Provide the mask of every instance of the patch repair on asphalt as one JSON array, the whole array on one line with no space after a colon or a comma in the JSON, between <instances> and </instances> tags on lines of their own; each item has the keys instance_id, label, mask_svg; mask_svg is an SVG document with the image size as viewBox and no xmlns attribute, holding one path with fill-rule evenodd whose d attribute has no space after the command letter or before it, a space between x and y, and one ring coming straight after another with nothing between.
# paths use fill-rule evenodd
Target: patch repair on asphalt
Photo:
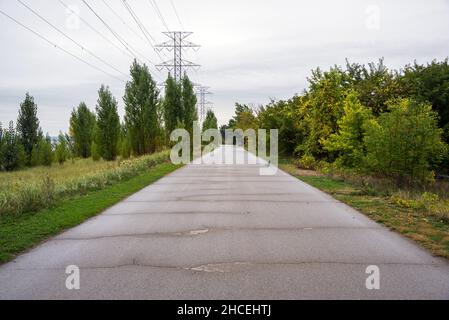
<instances>
[{"instance_id":1,"label":"patch repair on asphalt","mask_svg":"<svg viewBox=\"0 0 449 320\"><path fill-rule=\"evenodd\" d=\"M250 265L250 263L244 262L237 262L233 263L229 263L213 264L208 264L195 267L188 268L184 268L187 270L199 272L212 273L227 273L232 271L235 267L242 266L246 266Z\"/></svg>"}]
</instances>

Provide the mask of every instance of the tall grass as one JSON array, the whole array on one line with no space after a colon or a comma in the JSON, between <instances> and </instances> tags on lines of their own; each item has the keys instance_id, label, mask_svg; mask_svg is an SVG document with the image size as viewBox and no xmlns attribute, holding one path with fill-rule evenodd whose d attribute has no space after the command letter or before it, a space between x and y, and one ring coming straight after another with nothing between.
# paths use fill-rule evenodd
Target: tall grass
<instances>
[{"instance_id":1,"label":"tall grass","mask_svg":"<svg viewBox=\"0 0 449 320\"><path fill-rule=\"evenodd\" d=\"M129 179L161 163L168 161L169 157L169 150L128 160L118 160L114 162L94 161L90 159L77 160L60 165L55 165L49 168L45 167L39 167L11 173L0 173L0 217L15 216L51 207L59 200L67 197L87 194L89 192L102 189L117 182Z\"/></svg>"}]
</instances>

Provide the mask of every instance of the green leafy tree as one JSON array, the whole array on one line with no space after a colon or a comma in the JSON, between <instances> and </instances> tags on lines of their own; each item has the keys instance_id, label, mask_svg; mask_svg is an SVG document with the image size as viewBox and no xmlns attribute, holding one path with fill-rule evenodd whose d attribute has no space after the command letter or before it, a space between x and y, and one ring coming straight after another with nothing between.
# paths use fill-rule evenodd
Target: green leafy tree
<instances>
[{"instance_id":1,"label":"green leafy tree","mask_svg":"<svg viewBox=\"0 0 449 320\"><path fill-rule=\"evenodd\" d=\"M94 140L91 145L91 154L93 161L98 161L102 158L101 157L97 143Z\"/></svg>"},{"instance_id":2,"label":"green leafy tree","mask_svg":"<svg viewBox=\"0 0 449 320\"><path fill-rule=\"evenodd\" d=\"M68 145L67 141L64 134L60 133L58 137L58 142L55 148L55 156L57 161L61 166L67 159L69 154Z\"/></svg>"},{"instance_id":3,"label":"green leafy tree","mask_svg":"<svg viewBox=\"0 0 449 320\"><path fill-rule=\"evenodd\" d=\"M32 151L38 142L40 137L39 134L39 121L37 115L37 106L34 101L34 98L27 93L26 94L25 100L20 104L20 108L17 123L17 135L19 136L27 157L26 161L28 165L30 163Z\"/></svg>"},{"instance_id":4,"label":"green leafy tree","mask_svg":"<svg viewBox=\"0 0 449 320\"><path fill-rule=\"evenodd\" d=\"M303 120L308 122L308 126L309 134L302 149L305 154L309 154L318 159L326 158L329 154L323 147L332 134L337 132L338 128L338 121L343 113L343 105L346 92L343 81L343 73L339 68L335 67L330 69L330 71L324 72L318 69L312 72L312 77L308 79L310 84L309 90L306 95L305 107L307 110L307 115Z\"/></svg>"},{"instance_id":5,"label":"green leafy tree","mask_svg":"<svg viewBox=\"0 0 449 320\"><path fill-rule=\"evenodd\" d=\"M367 165L373 172L395 178L400 182L421 181L433 180L432 165L441 160L447 151L447 145L441 140L442 129L438 128L437 116L430 105L416 102L409 99L402 99L390 104L388 112L381 114L377 120L373 119L367 122L365 141L367 152Z\"/></svg>"},{"instance_id":6,"label":"green leafy tree","mask_svg":"<svg viewBox=\"0 0 449 320\"><path fill-rule=\"evenodd\" d=\"M402 79L401 78L403 84L406 88L408 94L420 102L426 102L431 104L434 111L438 114L439 126L444 129L446 141L449 142L449 62L447 58L446 60L440 62L434 61L426 65L420 65L415 62L413 66L406 66Z\"/></svg>"},{"instance_id":7,"label":"green leafy tree","mask_svg":"<svg viewBox=\"0 0 449 320\"><path fill-rule=\"evenodd\" d=\"M198 114L196 106L197 102L197 98L193 88L193 84L185 73L182 82L182 95L181 99L182 103L182 112L179 121L183 123L184 127L192 134L193 126L194 121L198 121Z\"/></svg>"},{"instance_id":8,"label":"green leafy tree","mask_svg":"<svg viewBox=\"0 0 449 320\"><path fill-rule=\"evenodd\" d=\"M95 124L95 114L91 111L89 109L84 102L81 102L77 108L72 111L70 121L70 135L73 141L74 146L73 147L76 155L83 158L87 158L90 157L91 144L93 139L93 131Z\"/></svg>"},{"instance_id":9,"label":"green leafy tree","mask_svg":"<svg viewBox=\"0 0 449 320\"><path fill-rule=\"evenodd\" d=\"M150 153L155 151L160 130L158 120L158 97L159 93L156 84L151 75L147 66L138 64L135 60L131 68L131 80L126 85L124 100L125 106L125 123L127 128L132 149L136 155L141 155L146 153Z\"/></svg>"},{"instance_id":10,"label":"green leafy tree","mask_svg":"<svg viewBox=\"0 0 449 320\"><path fill-rule=\"evenodd\" d=\"M125 125L123 125L121 129L120 137L119 142L119 152L120 156L124 159L127 159L131 157L132 152L132 148L130 138L130 136Z\"/></svg>"},{"instance_id":11,"label":"green leafy tree","mask_svg":"<svg viewBox=\"0 0 449 320\"><path fill-rule=\"evenodd\" d=\"M47 133L46 137L40 140L37 147L38 153L38 164L40 165L47 166L51 166L53 162L54 158L52 145L50 136Z\"/></svg>"},{"instance_id":12,"label":"green leafy tree","mask_svg":"<svg viewBox=\"0 0 449 320\"><path fill-rule=\"evenodd\" d=\"M251 129L257 130L257 121L256 116L253 109L249 106L245 104L242 104L236 103L235 108L235 114L230 124L231 125L233 129L240 129L244 130Z\"/></svg>"},{"instance_id":13,"label":"green leafy tree","mask_svg":"<svg viewBox=\"0 0 449 320\"><path fill-rule=\"evenodd\" d=\"M438 115L439 126L443 129L443 139L449 144L449 62L446 58L444 61L439 62L435 60L425 65L421 65L415 62L414 65L408 65L405 69L401 81L408 95L421 102L426 102L431 104L433 109ZM442 163L438 166L438 172L449 174L449 154Z\"/></svg>"},{"instance_id":14,"label":"green leafy tree","mask_svg":"<svg viewBox=\"0 0 449 320\"><path fill-rule=\"evenodd\" d=\"M267 106L261 107L257 115L259 128L267 130L272 129L277 129L279 133L279 150L281 153L289 156L293 154L297 145L302 144L308 131L304 127L305 122L303 120L304 116L302 106L303 97L299 96L296 96L291 99L286 101L271 101ZM268 135L266 139L270 139Z\"/></svg>"},{"instance_id":15,"label":"green leafy tree","mask_svg":"<svg viewBox=\"0 0 449 320\"><path fill-rule=\"evenodd\" d=\"M1 148L0 153L2 156L2 161L0 169L8 171L16 170L22 168L26 164L27 156L24 148L19 137L17 135L12 120L9 124L9 130L3 130L2 139L2 150Z\"/></svg>"},{"instance_id":16,"label":"green leafy tree","mask_svg":"<svg viewBox=\"0 0 449 320\"><path fill-rule=\"evenodd\" d=\"M110 161L115 160L117 156L118 146L118 142L120 134L120 119L117 111L118 107L116 99L112 95L107 86L102 85L98 93L99 95L96 108L97 116L97 132L96 136L99 151L104 160Z\"/></svg>"},{"instance_id":17,"label":"green leafy tree","mask_svg":"<svg viewBox=\"0 0 449 320\"><path fill-rule=\"evenodd\" d=\"M4 133L2 124L0 121L0 171L4 170L3 169L4 157L3 151L4 153L5 137L5 133Z\"/></svg>"},{"instance_id":18,"label":"green leafy tree","mask_svg":"<svg viewBox=\"0 0 449 320\"><path fill-rule=\"evenodd\" d=\"M202 130L203 132L209 129L218 129L218 121L213 111L209 109L207 112L203 125Z\"/></svg>"},{"instance_id":19,"label":"green leafy tree","mask_svg":"<svg viewBox=\"0 0 449 320\"><path fill-rule=\"evenodd\" d=\"M356 63L350 63L347 59L346 69L343 75L345 87L354 90L358 93L358 97L362 104L373 112L373 114L377 116L381 113L387 111L387 102L393 98L397 98L403 95L404 89L399 80L399 77L397 72L390 71L384 64L384 59L379 59L378 63L369 63L367 66Z\"/></svg>"},{"instance_id":20,"label":"green leafy tree","mask_svg":"<svg viewBox=\"0 0 449 320\"><path fill-rule=\"evenodd\" d=\"M164 103L163 101L164 116L164 120L167 137L169 137L172 131L179 127L179 125L182 121L182 116L183 112L182 107L181 91L182 93L181 87L170 74L166 81Z\"/></svg>"},{"instance_id":21,"label":"green leafy tree","mask_svg":"<svg viewBox=\"0 0 449 320\"><path fill-rule=\"evenodd\" d=\"M337 160L339 164L348 167L360 167L362 166L365 153L364 143L365 127L366 122L372 117L370 110L362 105L356 93L352 90L347 96L344 103L344 113L342 117L338 122L339 129L337 133L332 134L329 139L325 142L324 146L327 151L333 152L337 152L338 156Z\"/></svg>"}]
</instances>

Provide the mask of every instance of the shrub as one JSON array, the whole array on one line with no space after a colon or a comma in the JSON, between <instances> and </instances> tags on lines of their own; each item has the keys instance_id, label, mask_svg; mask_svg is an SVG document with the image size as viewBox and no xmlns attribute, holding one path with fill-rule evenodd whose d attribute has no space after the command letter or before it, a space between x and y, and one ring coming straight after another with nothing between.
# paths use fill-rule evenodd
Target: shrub
<instances>
[{"instance_id":1,"label":"shrub","mask_svg":"<svg viewBox=\"0 0 449 320\"><path fill-rule=\"evenodd\" d=\"M316 162L315 158L311 155L306 154L302 156L297 163L298 167L304 169L311 170L315 169L316 163Z\"/></svg>"},{"instance_id":2,"label":"shrub","mask_svg":"<svg viewBox=\"0 0 449 320\"><path fill-rule=\"evenodd\" d=\"M403 99L391 104L389 108L390 112L381 114L377 120L373 119L367 122L365 141L367 152L366 162L368 167L372 172L394 178L400 183L407 182L427 182L433 180L433 175L431 163L442 159L447 149L441 138L442 130L438 128L436 115L432 110L430 105L417 103L411 100Z\"/></svg>"},{"instance_id":3,"label":"shrub","mask_svg":"<svg viewBox=\"0 0 449 320\"><path fill-rule=\"evenodd\" d=\"M365 123L371 116L370 110L364 107L360 102L355 92L349 92L349 93L344 102L344 114L338 122L339 129L338 133L332 134L329 139L325 141L324 148L328 151L337 153L338 158L336 162L338 165L352 168L361 166L364 155L364 146L363 142L365 131Z\"/></svg>"}]
</instances>

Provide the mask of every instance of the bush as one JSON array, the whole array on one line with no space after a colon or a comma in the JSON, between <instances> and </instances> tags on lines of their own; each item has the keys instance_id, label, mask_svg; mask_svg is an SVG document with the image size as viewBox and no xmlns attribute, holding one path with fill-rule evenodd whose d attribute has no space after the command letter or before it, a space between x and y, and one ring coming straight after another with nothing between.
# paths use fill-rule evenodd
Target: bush
<instances>
[{"instance_id":1,"label":"bush","mask_svg":"<svg viewBox=\"0 0 449 320\"><path fill-rule=\"evenodd\" d=\"M306 154L299 159L297 163L298 167L304 169L311 170L315 169L316 165L316 161L314 157L310 155Z\"/></svg>"},{"instance_id":2,"label":"bush","mask_svg":"<svg viewBox=\"0 0 449 320\"><path fill-rule=\"evenodd\" d=\"M428 182L434 179L431 163L435 163L442 159L447 149L441 138L442 130L437 127L437 116L432 110L430 105L417 103L411 100L403 99L391 104L389 108L390 112L381 114L378 119L368 121L366 127L366 135L364 140L367 150L366 164L372 172L396 179L398 183Z\"/></svg>"},{"instance_id":3,"label":"bush","mask_svg":"<svg viewBox=\"0 0 449 320\"><path fill-rule=\"evenodd\" d=\"M336 152L338 157L336 161L339 166L349 167L352 168L356 167L361 168L364 156L364 146L363 142L365 131L365 124L372 116L369 109L368 109L361 104L355 92L349 92L349 93L344 102L344 115L338 122L339 129L338 133L332 134L329 139L324 142L324 147L327 151Z\"/></svg>"},{"instance_id":4,"label":"bush","mask_svg":"<svg viewBox=\"0 0 449 320\"><path fill-rule=\"evenodd\" d=\"M31 155L31 165L34 166L42 165L47 166L51 166L53 161L53 152L50 140L49 139L41 139L38 143L33 149Z\"/></svg>"}]
</instances>

